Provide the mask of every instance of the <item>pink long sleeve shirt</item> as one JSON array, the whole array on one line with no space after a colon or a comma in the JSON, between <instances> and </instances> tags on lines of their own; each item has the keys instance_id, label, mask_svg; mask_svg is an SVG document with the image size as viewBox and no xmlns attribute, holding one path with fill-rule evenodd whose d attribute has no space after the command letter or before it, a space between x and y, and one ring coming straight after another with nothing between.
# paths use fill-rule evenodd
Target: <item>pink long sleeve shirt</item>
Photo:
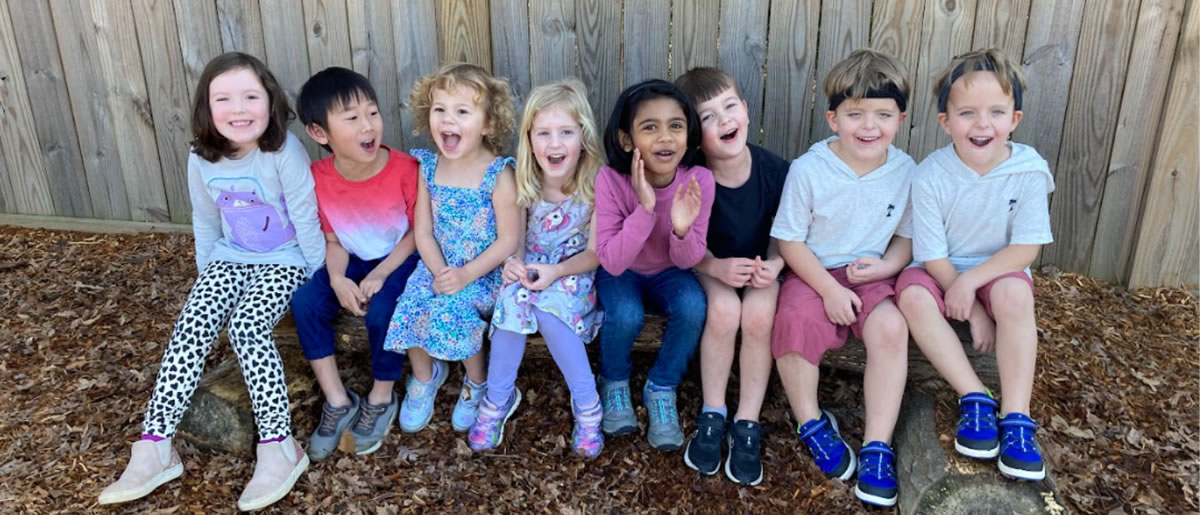
<instances>
[{"instance_id":1,"label":"pink long sleeve shirt","mask_svg":"<svg viewBox=\"0 0 1200 515\"><path fill-rule=\"evenodd\" d=\"M710 170L703 167L679 168L672 183L662 188L655 188L656 202L653 212L646 210L640 203L632 186L632 178L606 166L600 169L595 184L597 223L597 253L600 265L610 274L615 276L630 270L642 275L653 275L673 267L687 269L696 266L705 255L708 223L714 198L714 180ZM702 202L700 214L682 239L675 235L670 219L671 206L677 186L685 187L690 177L695 177L700 187Z\"/></svg>"}]
</instances>

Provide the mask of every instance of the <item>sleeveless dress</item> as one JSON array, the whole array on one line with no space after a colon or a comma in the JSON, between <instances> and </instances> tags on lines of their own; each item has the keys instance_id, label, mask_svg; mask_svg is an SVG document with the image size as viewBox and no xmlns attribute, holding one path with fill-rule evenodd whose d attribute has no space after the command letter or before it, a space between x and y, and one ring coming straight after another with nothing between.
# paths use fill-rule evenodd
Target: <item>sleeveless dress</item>
<instances>
[{"instance_id":1,"label":"sleeveless dress","mask_svg":"<svg viewBox=\"0 0 1200 515\"><path fill-rule=\"evenodd\" d=\"M531 334L539 330L533 312L535 308L550 313L572 329L586 343L594 339L601 326L602 313L596 309L597 302L594 284L595 270L584 273L561 277L541 291L529 291L518 282L507 285L501 292L492 321L492 332L499 329L521 334ZM559 203L550 203L540 199L531 207L527 224L525 264L558 264L587 249L592 207L573 195Z\"/></svg>"},{"instance_id":2,"label":"sleeveless dress","mask_svg":"<svg viewBox=\"0 0 1200 515\"><path fill-rule=\"evenodd\" d=\"M422 260L413 273L391 319L384 346L385 350L401 352L414 347L422 348L433 357L447 361L461 361L475 354L481 349L483 335L488 326L502 282L499 266L452 295L435 294L432 288L434 277ZM420 161L420 170L429 192L433 221L433 233L448 266L461 267L477 257L497 239L496 219L492 201L492 192L498 176L506 166L515 166L515 160L510 157L498 157L490 164L482 182L476 189L436 185L434 181L438 157L435 152L418 148L410 153Z\"/></svg>"}]
</instances>

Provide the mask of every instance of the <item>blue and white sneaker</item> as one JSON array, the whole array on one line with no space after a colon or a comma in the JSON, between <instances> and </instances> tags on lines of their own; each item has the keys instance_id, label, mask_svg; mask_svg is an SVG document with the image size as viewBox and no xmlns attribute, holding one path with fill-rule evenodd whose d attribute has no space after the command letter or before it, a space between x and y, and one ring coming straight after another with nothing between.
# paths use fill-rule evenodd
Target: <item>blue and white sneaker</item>
<instances>
[{"instance_id":1,"label":"blue and white sneaker","mask_svg":"<svg viewBox=\"0 0 1200 515\"><path fill-rule=\"evenodd\" d=\"M407 379L405 396L400 408L399 423L402 430L406 432L417 432L424 428L429 422L433 414L435 400L437 392L445 381L449 373L449 367L444 361L433 359L433 375L429 382L421 382L410 374Z\"/></svg>"},{"instance_id":2,"label":"blue and white sneaker","mask_svg":"<svg viewBox=\"0 0 1200 515\"><path fill-rule=\"evenodd\" d=\"M873 441L864 445L859 452L859 462L858 479L855 489L855 494L857 498L866 503L879 506L888 507L894 506L898 499L898 488L894 464L895 454L887 444L881 441Z\"/></svg>"},{"instance_id":3,"label":"blue and white sneaker","mask_svg":"<svg viewBox=\"0 0 1200 515\"><path fill-rule=\"evenodd\" d=\"M852 477L856 469L856 458L854 452L839 434L836 420L832 414L826 410L822 410L821 418L811 420L798 427L797 435L802 442L806 444L817 465L827 477L839 479L844 481Z\"/></svg>"},{"instance_id":4,"label":"blue and white sneaker","mask_svg":"<svg viewBox=\"0 0 1200 515\"><path fill-rule=\"evenodd\" d=\"M973 392L962 396L959 400L960 415L955 440L955 448L958 453L971 458L980 459L994 459L999 453L999 431L997 425L997 410L999 405L989 394L981 392Z\"/></svg>"},{"instance_id":5,"label":"blue and white sneaker","mask_svg":"<svg viewBox=\"0 0 1200 515\"><path fill-rule=\"evenodd\" d=\"M464 377L463 385L458 399L452 412L452 426L455 432L468 432L472 427L476 420L480 404L486 393L487 387L487 381L478 384Z\"/></svg>"},{"instance_id":6,"label":"blue and white sneaker","mask_svg":"<svg viewBox=\"0 0 1200 515\"><path fill-rule=\"evenodd\" d=\"M1038 425L1025 414L1014 412L1008 414L1001 419L998 424L1002 433L1000 455L998 462L998 468L1003 475L1016 479L1032 481L1039 481L1045 479L1045 466L1035 434Z\"/></svg>"}]
</instances>

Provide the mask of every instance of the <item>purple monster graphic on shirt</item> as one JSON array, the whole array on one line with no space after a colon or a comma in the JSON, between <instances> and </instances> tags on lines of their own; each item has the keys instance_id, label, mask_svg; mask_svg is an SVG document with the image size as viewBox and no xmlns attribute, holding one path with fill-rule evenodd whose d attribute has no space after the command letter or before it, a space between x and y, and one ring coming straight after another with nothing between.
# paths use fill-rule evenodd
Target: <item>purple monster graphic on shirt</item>
<instances>
[{"instance_id":1,"label":"purple monster graphic on shirt","mask_svg":"<svg viewBox=\"0 0 1200 515\"><path fill-rule=\"evenodd\" d=\"M231 230L230 239L237 245L254 252L268 252L293 239L296 233L294 227L286 218L286 206L282 193L279 198L280 208L275 207L263 201L255 191L242 192L225 190L218 190L216 203Z\"/></svg>"}]
</instances>

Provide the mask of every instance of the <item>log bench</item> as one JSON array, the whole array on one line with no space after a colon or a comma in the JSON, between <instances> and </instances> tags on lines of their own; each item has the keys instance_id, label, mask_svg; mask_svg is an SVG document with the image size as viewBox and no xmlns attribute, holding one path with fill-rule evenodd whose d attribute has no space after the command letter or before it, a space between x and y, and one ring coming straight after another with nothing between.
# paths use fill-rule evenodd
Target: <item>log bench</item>
<instances>
[{"instance_id":1,"label":"log bench","mask_svg":"<svg viewBox=\"0 0 1200 515\"><path fill-rule=\"evenodd\" d=\"M909 353L909 382L893 441L901 480L900 509L905 513L1062 513L1051 478L1037 484L1003 480L992 463L974 463L946 452L936 438L934 397L914 385L941 378L935 369L913 344ZM206 374L202 379L179 429L179 435L201 448L245 454L252 452L257 435L249 399L236 359L231 358ZM295 410L304 396L319 389L301 350L290 314L275 329L274 334L284 365L291 407ZM341 316L337 323L339 364L344 370L350 367L369 367L365 329L360 318ZM864 346L853 339L841 348L827 352L822 364L831 368L862 373L866 362ZM994 355L977 353L969 343L969 333L965 325L956 327L968 356L984 383L995 389L999 382ZM647 313L643 330L635 342L634 352L651 352L658 348L665 326L665 317ZM544 362L553 360L539 335L530 336L524 359Z\"/></svg>"}]
</instances>

